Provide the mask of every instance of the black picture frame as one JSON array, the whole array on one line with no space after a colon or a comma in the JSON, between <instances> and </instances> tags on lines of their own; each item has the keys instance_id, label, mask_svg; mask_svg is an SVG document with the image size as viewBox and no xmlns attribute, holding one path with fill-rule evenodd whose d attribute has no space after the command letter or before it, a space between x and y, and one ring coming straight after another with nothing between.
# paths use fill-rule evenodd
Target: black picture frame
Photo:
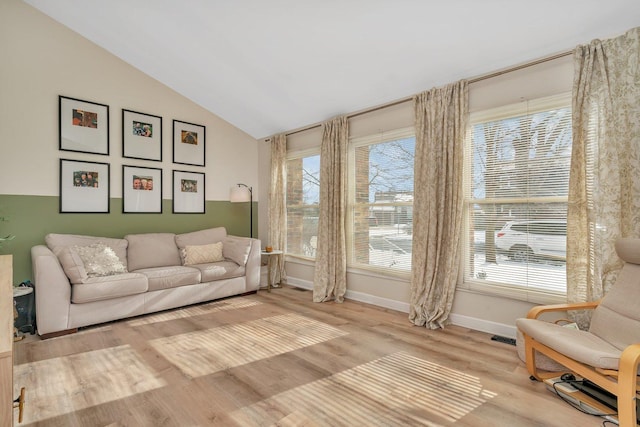
<instances>
[{"instance_id":1,"label":"black picture frame","mask_svg":"<svg viewBox=\"0 0 640 427\"><path fill-rule=\"evenodd\" d=\"M154 115L126 109L122 109L122 157L127 158L157 161L162 161L162 117Z\"/></svg>"},{"instance_id":2,"label":"black picture frame","mask_svg":"<svg viewBox=\"0 0 640 427\"><path fill-rule=\"evenodd\" d=\"M181 213L195 213L202 214L206 213L205 194L205 173L201 172L184 171L178 170L173 170L172 203L172 213L176 214Z\"/></svg>"},{"instance_id":3,"label":"black picture frame","mask_svg":"<svg viewBox=\"0 0 640 427\"><path fill-rule=\"evenodd\" d=\"M59 95L59 150L104 155L109 155L109 105Z\"/></svg>"},{"instance_id":4,"label":"black picture frame","mask_svg":"<svg viewBox=\"0 0 640 427\"><path fill-rule=\"evenodd\" d=\"M122 192L123 198L122 213L162 213L162 169L128 165L122 165Z\"/></svg>"},{"instance_id":5,"label":"black picture frame","mask_svg":"<svg viewBox=\"0 0 640 427\"><path fill-rule=\"evenodd\" d=\"M206 144L206 126L196 124L173 119L173 163L196 166L205 166Z\"/></svg>"},{"instance_id":6,"label":"black picture frame","mask_svg":"<svg viewBox=\"0 0 640 427\"><path fill-rule=\"evenodd\" d=\"M66 159L61 158L59 165L59 213L110 213L110 163Z\"/></svg>"}]
</instances>

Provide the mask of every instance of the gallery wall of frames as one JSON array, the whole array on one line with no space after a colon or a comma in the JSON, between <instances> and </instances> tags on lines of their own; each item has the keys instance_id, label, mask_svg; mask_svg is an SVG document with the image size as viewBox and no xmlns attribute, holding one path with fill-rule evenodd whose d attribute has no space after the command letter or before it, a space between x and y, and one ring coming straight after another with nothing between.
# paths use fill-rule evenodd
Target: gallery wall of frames
<instances>
[{"instance_id":1,"label":"gallery wall of frames","mask_svg":"<svg viewBox=\"0 0 640 427\"><path fill-rule=\"evenodd\" d=\"M139 160L162 162L163 130L163 117L122 108L122 158L131 159L130 164L122 164L122 181L123 213L162 213L163 169L136 164ZM60 158L59 175L59 213L110 213L110 175L112 171L108 162L94 161L93 155L84 160ZM109 105L59 95L59 150L101 156L109 156L110 150ZM205 168L206 127L201 125L174 119L172 129L172 163ZM177 166L171 172L172 200L172 213L205 213L205 173L182 170Z\"/></svg>"}]
</instances>

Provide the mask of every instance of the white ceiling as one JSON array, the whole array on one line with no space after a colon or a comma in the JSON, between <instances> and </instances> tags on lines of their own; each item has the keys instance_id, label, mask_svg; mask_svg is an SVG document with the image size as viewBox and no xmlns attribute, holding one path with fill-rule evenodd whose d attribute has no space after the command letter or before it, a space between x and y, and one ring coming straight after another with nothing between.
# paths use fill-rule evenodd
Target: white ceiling
<instances>
[{"instance_id":1,"label":"white ceiling","mask_svg":"<svg viewBox=\"0 0 640 427\"><path fill-rule=\"evenodd\" d=\"M120 58L256 138L264 137L323 121L339 114L349 113L393 101L463 78L469 78L528 61L572 49L593 39L614 37L640 24L640 0L630 0L252 0L24 0L30 4Z\"/></svg>"}]
</instances>

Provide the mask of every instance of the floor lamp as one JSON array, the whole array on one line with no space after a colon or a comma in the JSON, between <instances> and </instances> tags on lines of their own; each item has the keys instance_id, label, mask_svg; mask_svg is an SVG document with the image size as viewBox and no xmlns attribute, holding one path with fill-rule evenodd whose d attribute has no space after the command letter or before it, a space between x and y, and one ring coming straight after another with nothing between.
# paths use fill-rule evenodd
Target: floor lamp
<instances>
[{"instance_id":1,"label":"floor lamp","mask_svg":"<svg viewBox=\"0 0 640 427\"><path fill-rule=\"evenodd\" d=\"M252 191L252 187L245 185L247 184L238 183L236 186L231 188L230 193L230 202L234 203L241 202L250 202L250 237L253 237L253 220Z\"/></svg>"}]
</instances>

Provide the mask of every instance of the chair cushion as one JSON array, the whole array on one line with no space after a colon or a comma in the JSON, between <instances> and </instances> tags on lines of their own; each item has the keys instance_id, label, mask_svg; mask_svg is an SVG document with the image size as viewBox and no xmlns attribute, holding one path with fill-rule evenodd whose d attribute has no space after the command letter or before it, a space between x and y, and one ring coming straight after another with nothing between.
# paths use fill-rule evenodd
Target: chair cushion
<instances>
[{"instance_id":1,"label":"chair cushion","mask_svg":"<svg viewBox=\"0 0 640 427\"><path fill-rule=\"evenodd\" d=\"M575 360L594 367L617 370L621 351L601 338L589 332L566 327L540 320L520 318L515 321L518 329L535 340Z\"/></svg>"},{"instance_id":2,"label":"chair cushion","mask_svg":"<svg viewBox=\"0 0 640 427\"><path fill-rule=\"evenodd\" d=\"M640 342L640 303L640 265L626 263L618 275L616 282L594 311L590 325L589 331L622 351L629 345Z\"/></svg>"}]
</instances>

